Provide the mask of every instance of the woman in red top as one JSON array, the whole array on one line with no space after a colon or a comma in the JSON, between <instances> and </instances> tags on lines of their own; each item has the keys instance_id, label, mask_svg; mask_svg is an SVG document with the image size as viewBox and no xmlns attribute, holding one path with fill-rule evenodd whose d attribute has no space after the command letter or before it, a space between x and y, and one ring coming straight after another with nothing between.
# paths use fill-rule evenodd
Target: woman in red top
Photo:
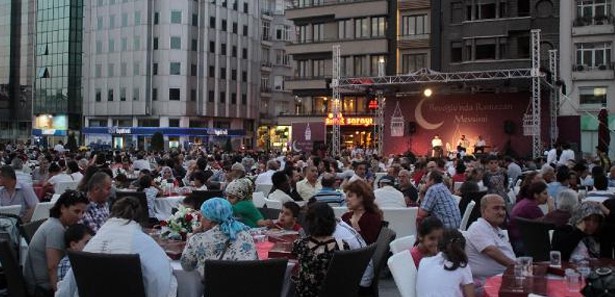
<instances>
[{"instance_id":1,"label":"woman in red top","mask_svg":"<svg viewBox=\"0 0 615 297\"><path fill-rule=\"evenodd\" d=\"M357 180L345 186L346 196L346 202L349 212L342 215L342 220L353 227L363 238L368 245L376 241L382 226L382 212L374 202L375 198L372 188L365 182L361 180Z\"/></svg>"}]
</instances>

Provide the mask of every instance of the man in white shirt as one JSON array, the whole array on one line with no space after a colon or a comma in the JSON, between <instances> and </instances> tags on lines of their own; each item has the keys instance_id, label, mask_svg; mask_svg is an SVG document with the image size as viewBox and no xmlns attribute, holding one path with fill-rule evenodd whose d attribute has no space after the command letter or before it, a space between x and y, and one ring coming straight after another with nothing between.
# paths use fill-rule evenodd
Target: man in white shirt
<instances>
[{"instance_id":1,"label":"man in white shirt","mask_svg":"<svg viewBox=\"0 0 615 297\"><path fill-rule=\"evenodd\" d=\"M560 166L565 165L563 166L568 166L568 163L570 160L575 161L575 154L574 152L571 148L570 144L566 143L562 143L562 152L560 157L557 163L559 167Z\"/></svg>"},{"instance_id":2,"label":"man in white shirt","mask_svg":"<svg viewBox=\"0 0 615 297\"><path fill-rule=\"evenodd\" d=\"M380 188L374 190L375 200L376 205L381 208L385 207L398 208L405 208L406 204L405 199L403 193L393 187L395 179L391 176L383 176L379 181Z\"/></svg>"},{"instance_id":3,"label":"man in white shirt","mask_svg":"<svg viewBox=\"0 0 615 297\"><path fill-rule=\"evenodd\" d=\"M145 160L144 155L143 153L139 153L137 156L137 161L136 159L133 163L133 169L136 171L140 171L144 169L151 170L152 170L151 166L149 162L150 161Z\"/></svg>"},{"instance_id":4,"label":"man in white shirt","mask_svg":"<svg viewBox=\"0 0 615 297\"><path fill-rule=\"evenodd\" d=\"M483 139L481 135L479 135L476 143L475 146L474 152L475 154L481 152L479 153L484 153L485 148L486 144L485 140Z\"/></svg>"},{"instance_id":5,"label":"man in white shirt","mask_svg":"<svg viewBox=\"0 0 615 297\"><path fill-rule=\"evenodd\" d=\"M316 166L307 166L304 172L305 178L296 184L296 189L298 193L304 201L307 201L315 195L322 187L318 179L318 170Z\"/></svg>"},{"instance_id":6,"label":"man in white shirt","mask_svg":"<svg viewBox=\"0 0 615 297\"><path fill-rule=\"evenodd\" d=\"M293 202L294 200L287 194L290 193L290 184L288 176L282 171L277 171L272 175L272 179L273 185L275 190L268 195L268 199L280 201L282 205L287 202Z\"/></svg>"},{"instance_id":7,"label":"man in white shirt","mask_svg":"<svg viewBox=\"0 0 615 297\"><path fill-rule=\"evenodd\" d=\"M54 150L59 153L61 154L64 153L65 150L64 145L62 140L61 140L54 146Z\"/></svg>"},{"instance_id":8,"label":"man in white shirt","mask_svg":"<svg viewBox=\"0 0 615 297\"><path fill-rule=\"evenodd\" d=\"M503 198L496 194L487 194L481 200L481 218L472 224L465 235L466 239L466 253L468 257L468 263L472 270L472 274L477 284L481 287L486 278L502 273L506 270L506 267L515 263L515 255L511 245L505 233L499 227L504 221L506 217L506 206Z\"/></svg>"},{"instance_id":9,"label":"man in white shirt","mask_svg":"<svg viewBox=\"0 0 615 297\"><path fill-rule=\"evenodd\" d=\"M353 164L354 172L354 174L352 175L348 181L348 183L355 182L353 181L359 180L368 181L366 180L367 168L367 163L363 162L357 162Z\"/></svg>"},{"instance_id":10,"label":"man in white shirt","mask_svg":"<svg viewBox=\"0 0 615 297\"><path fill-rule=\"evenodd\" d=\"M279 166L278 162L275 160L269 160L267 163L267 170L264 172L258 175L255 181L255 185L265 184L270 185L272 185L272 181L271 178L274 172L278 170Z\"/></svg>"},{"instance_id":11,"label":"man in white shirt","mask_svg":"<svg viewBox=\"0 0 615 297\"><path fill-rule=\"evenodd\" d=\"M443 145L442 141L440 138L438 134L436 134L432 140L431 143L433 151L432 152L432 157L441 157L443 153L443 149L442 151Z\"/></svg>"}]
</instances>

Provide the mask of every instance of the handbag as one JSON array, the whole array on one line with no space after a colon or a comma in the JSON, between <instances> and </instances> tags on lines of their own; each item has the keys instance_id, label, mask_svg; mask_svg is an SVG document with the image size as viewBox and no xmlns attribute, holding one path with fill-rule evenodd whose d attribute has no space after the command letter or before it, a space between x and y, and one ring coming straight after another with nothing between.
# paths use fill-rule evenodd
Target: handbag
<instances>
[{"instance_id":1,"label":"handbag","mask_svg":"<svg viewBox=\"0 0 615 297\"><path fill-rule=\"evenodd\" d=\"M595 270L590 273L586 280L586 285L581 291L582 295L586 297L615 297L615 274L611 268L602 267Z\"/></svg>"}]
</instances>

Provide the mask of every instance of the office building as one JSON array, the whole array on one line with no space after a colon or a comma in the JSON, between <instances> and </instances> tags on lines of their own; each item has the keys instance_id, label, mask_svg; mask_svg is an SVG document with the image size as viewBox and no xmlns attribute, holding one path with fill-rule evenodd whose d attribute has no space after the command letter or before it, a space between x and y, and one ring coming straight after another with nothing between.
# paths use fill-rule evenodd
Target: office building
<instances>
[{"instance_id":1,"label":"office building","mask_svg":"<svg viewBox=\"0 0 615 297\"><path fill-rule=\"evenodd\" d=\"M96 0L86 5L84 48L84 108L86 143L101 143L119 147L147 148L154 130L162 132L169 148L193 144L224 145L230 138L234 147L251 147L256 129L259 102L258 97L261 67L259 50L261 46L260 31L260 10L258 1L240 0L229 1L223 0L202 1Z\"/></svg>"}]
</instances>

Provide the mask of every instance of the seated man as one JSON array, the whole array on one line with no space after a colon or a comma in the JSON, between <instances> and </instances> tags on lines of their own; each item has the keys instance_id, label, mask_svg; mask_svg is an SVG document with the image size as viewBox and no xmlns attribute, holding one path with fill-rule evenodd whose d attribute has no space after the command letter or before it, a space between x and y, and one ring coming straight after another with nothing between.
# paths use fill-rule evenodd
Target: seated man
<instances>
[{"instance_id":1,"label":"seated man","mask_svg":"<svg viewBox=\"0 0 615 297\"><path fill-rule=\"evenodd\" d=\"M443 176L439 171L435 170L430 173L426 184L427 190L424 197L418 212L417 219L417 226L425 217L432 215L441 220L446 228L458 229L461 222L461 217L458 205L447 186L443 184Z\"/></svg>"},{"instance_id":2,"label":"seated man","mask_svg":"<svg viewBox=\"0 0 615 297\"><path fill-rule=\"evenodd\" d=\"M608 199L615 198L614 194L608 191L608 178L603 175L598 175L594 177L594 191L587 192L587 195L583 201L590 201L602 203Z\"/></svg>"},{"instance_id":3,"label":"seated man","mask_svg":"<svg viewBox=\"0 0 615 297\"><path fill-rule=\"evenodd\" d=\"M304 237L305 233L302 227L298 222L298 218L300 211L300 207L294 202L290 201L283 203L282 210L279 215L278 219L275 223L274 228L278 228L282 230L293 231L299 232L300 235Z\"/></svg>"},{"instance_id":4,"label":"seated man","mask_svg":"<svg viewBox=\"0 0 615 297\"><path fill-rule=\"evenodd\" d=\"M20 216L23 222L29 222L36 205L39 201L31 185L25 184L17 181L15 172L13 168L7 165L0 167L0 186L3 186L0 189L0 206L4 206L21 205L21 209Z\"/></svg>"},{"instance_id":5,"label":"seated man","mask_svg":"<svg viewBox=\"0 0 615 297\"><path fill-rule=\"evenodd\" d=\"M496 194L487 194L481 200L481 217L471 225L465 235L466 239L466 253L468 257L468 263L472 270L472 274L477 284L482 287L485 279L504 272L509 265L514 265L515 261L515 255L511 245L503 231L499 227L504 221L506 217L506 206L503 198Z\"/></svg>"},{"instance_id":6,"label":"seated man","mask_svg":"<svg viewBox=\"0 0 615 297\"><path fill-rule=\"evenodd\" d=\"M288 193L290 193L290 183L288 177L283 171L278 171L273 174L271 178L273 183L273 189L275 190L268 195L268 199L280 201L282 204L288 202L292 202L293 200Z\"/></svg>"},{"instance_id":7,"label":"seated man","mask_svg":"<svg viewBox=\"0 0 615 297\"><path fill-rule=\"evenodd\" d=\"M331 173L324 173L321 180L322 189L315 194L310 200L314 200L317 202L321 202L326 203L332 206L341 206L345 205L345 195L342 191L337 191L334 187L336 180L336 175Z\"/></svg>"},{"instance_id":8,"label":"seated man","mask_svg":"<svg viewBox=\"0 0 615 297\"><path fill-rule=\"evenodd\" d=\"M378 182L381 188L374 190L375 200L376 205L381 208L385 207L404 208L406 207L406 202L403 193L393 187L395 179L391 176L383 176Z\"/></svg>"}]
</instances>

